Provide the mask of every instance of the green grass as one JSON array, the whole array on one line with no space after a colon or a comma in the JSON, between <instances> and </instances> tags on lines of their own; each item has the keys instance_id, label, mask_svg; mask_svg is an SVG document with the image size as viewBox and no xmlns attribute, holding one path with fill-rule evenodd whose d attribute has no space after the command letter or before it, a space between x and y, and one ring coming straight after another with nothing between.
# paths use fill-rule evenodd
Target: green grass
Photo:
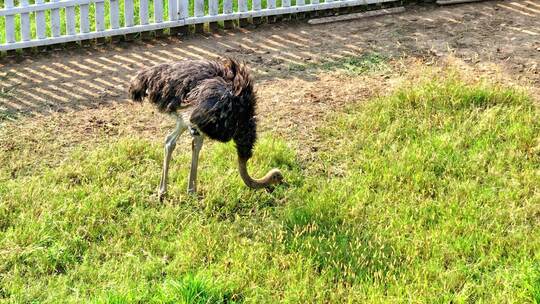
<instances>
[{"instance_id":1,"label":"green grass","mask_svg":"<svg viewBox=\"0 0 540 304\"><path fill-rule=\"evenodd\" d=\"M52 167L45 166L48 154L31 155L29 146L3 150L0 183L0 296L18 302L93 301L97 303L343 303L413 302L418 303L538 303L540 299L540 118L538 107L521 91L482 84L466 85L453 76L411 84L389 95L329 116L318 132L324 141L310 162L291 148L299 144L267 135L259 141L251 167L258 176L273 165L282 168L289 184L270 193L250 191L243 186L234 167L234 146L217 144L205 146L200 170L200 201L185 195L188 152L176 153L172 170L170 200L160 204L153 195L160 176L162 144L131 137L117 138L90 149L76 149ZM24 171L17 162L32 162Z\"/></svg>"}]
</instances>

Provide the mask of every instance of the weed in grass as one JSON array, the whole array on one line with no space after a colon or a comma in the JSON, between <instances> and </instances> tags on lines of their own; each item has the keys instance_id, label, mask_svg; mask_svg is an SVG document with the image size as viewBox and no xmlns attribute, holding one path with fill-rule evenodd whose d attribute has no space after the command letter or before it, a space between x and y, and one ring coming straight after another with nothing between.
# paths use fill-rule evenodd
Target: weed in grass
<instances>
[{"instance_id":1,"label":"weed in grass","mask_svg":"<svg viewBox=\"0 0 540 304\"><path fill-rule=\"evenodd\" d=\"M206 304L211 303L216 304L220 304L231 303L229 304L241 303L242 298L241 295L227 290L223 287L214 286L210 281L199 278L191 274L187 274L178 280L166 280L161 286L157 286L150 292L145 295L143 302L158 303L198 304ZM137 302L141 302L141 295L129 290L125 293L108 292L103 296L93 301L95 303L115 303L120 304Z\"/></svg>"},{"instance_id":2,"label":"weed in grass","mask_svg":"<svg viewBox=\"0 0 540 304\"><path fill-rule=\"evenodd\" d=\"M309 70L321 70L325 71L336 70L344 72L351 75L358 75L373 72L380 72L390 70L387 61L390 59L378 53L369 53L359 56L348 56L338 59L323 60L322 62L316 63L310 63L304 64L294 63L288 65L288 70L294 72L299 72Z\"/></svg>"},{"instance_id":3,"label":"weed in grass","mask_svg":"<svg viewBox=\"0 0 540 304\"><path fill-rule=\"evenodd\" d=\"M0 98L6 98L10 97L11 93L15 91L18 85L13 85L9 87L4 87L0 88ZM12 74L13 73L9 72L2 75L0 75L0 82L2 82L8 79Z\"/></svg>"},{"instance_id":4,"label":"weed in grass","mask_svg":"<svg viewBox=\"0 0 540 304\"><path fill-rule=\"evenodd\" d=\"M528 290L532 298L533 303L537 304L540 303L540 268L539 264L534 265L536 266L532 266L532 269L530 277L528 282L527 283Z\"/></svg>"},{"instance_id":5,"label":"weed in grass","mask_svg":"<svg viewBox=\"0 0 540 304\"><path fill-rule=\"evenodd\" d=\"M8 121L13 121L17 119L19 117L19 113L13 111L7 110L0 108L0 127L1 127L3 122Z\"/></svg>"},{"instance_id":6,"label":"weed in grass","mask_svg":"<svg viewBox=\"0 0 540 304\"><path fill-rule=\"evenodd\" d=\"M288 70L291 71L305 71L308 67L304 64L293 63L288 65Z\"/></svg>"},{"instance_id":7,"label":"weed in grass","mask_svg":"<svg viewBox=\"0 0 540 304\"><path fill-rule=\"evenodd\" d=\"M345 57L336 61L330 61L322 63L322 68L328 70L338 69L354 75L363 74L369 72L373 72L387 70L388 68L387 64L388 58L380 54L376 53L368 53L360 56L351 56Z\"/></svg>"}]
</instances>

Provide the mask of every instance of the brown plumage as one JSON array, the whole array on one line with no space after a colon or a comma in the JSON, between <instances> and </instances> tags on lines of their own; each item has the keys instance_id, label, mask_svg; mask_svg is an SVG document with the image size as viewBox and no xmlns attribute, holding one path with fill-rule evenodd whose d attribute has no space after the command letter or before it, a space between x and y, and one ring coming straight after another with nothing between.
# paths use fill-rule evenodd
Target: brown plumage
<instances>
[{"instance_id":1,"label":"brown plumage","mask_svg":"<svg viewBox=\"0 0 540 304\"><path fill-rule=\"evenodd\" d=\"M235 142L238 155L240 174L246 185L252 188L263 188L281 182L282 176L278 169L273 169L261 179L252 179L247 172L247 160L252 157L252 152L256 139L256 130L257 124L255 116L256 98L253 86L253 80L246 66L232 59L226 59L222 61L192 60L186 60L173 63L166 63L142 70L132 79L129 89L129 95L133 101L141 102L146 98L162 112L173 115L177 118L177 126L174 132L167 137L165 148L165 158L160 193L161 197L166 191L168 165L178 137L186 128L190 128L194 138L192 164L188 192L195 192L198 155L202 142L203 135L221 142L227 142L231 140Z\"/></svg>"}]
</instances>

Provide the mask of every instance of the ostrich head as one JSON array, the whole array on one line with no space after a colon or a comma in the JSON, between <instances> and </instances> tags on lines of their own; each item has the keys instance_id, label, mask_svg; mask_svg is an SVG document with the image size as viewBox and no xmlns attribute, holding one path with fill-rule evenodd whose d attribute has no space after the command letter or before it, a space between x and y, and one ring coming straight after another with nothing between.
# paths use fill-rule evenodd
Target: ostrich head
<instances>
[{"instance_id":1,"label":"ostrich head","mask_svg":"<svg viewBox=\"0 0 540 304\"><path fill-rule=\"evenodd\" d=\"M250 176L247 170L247 158L239 157L239 169L240 175L245 184L249 187L255 189L267 188L281 183L283 182L283 176L280 170L275 168L270 170L266 175L259 179L255 179Z\"/></svg>"}]
</instances>

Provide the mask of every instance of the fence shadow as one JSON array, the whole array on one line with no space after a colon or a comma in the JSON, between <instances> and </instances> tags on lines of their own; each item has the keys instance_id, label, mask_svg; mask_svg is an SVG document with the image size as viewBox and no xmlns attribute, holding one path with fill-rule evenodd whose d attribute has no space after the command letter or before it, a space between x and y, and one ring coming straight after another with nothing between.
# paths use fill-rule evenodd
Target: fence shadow
<instances>
[{"instance_id":1,"label":"fence shadow","mask_svg":"<svg viewBox=\"0 0 540 304\"><path fill-rule=\"evenodd\" d=\"M233 56L250 64L259 80L287 79L294 81L298 79L317 80L317 70L311 68L322 62L338 62L344 58L370 53L383 54L387 57L411 56L429 58L443 56L451 52L473 62L480 58L508 64L510 69L527 70L538 55L536 48L540 49L540 1L527 0L511 2L484 2L444 7L429 6L411 6L404 14L322 25L309 25L303 22L267 24L249 29L245 28L189 37L181 39L171 37L147 41L123 42L96 47L57 51L25 58L20 62L9 62L7 58L0 62L0 119L20 114L27 115L39 115L62 111L82 110L127 101L126 87L130 79L139 69L159 63L190 58L211 58L219 56Z\"/></svg>"}]
</instances>

